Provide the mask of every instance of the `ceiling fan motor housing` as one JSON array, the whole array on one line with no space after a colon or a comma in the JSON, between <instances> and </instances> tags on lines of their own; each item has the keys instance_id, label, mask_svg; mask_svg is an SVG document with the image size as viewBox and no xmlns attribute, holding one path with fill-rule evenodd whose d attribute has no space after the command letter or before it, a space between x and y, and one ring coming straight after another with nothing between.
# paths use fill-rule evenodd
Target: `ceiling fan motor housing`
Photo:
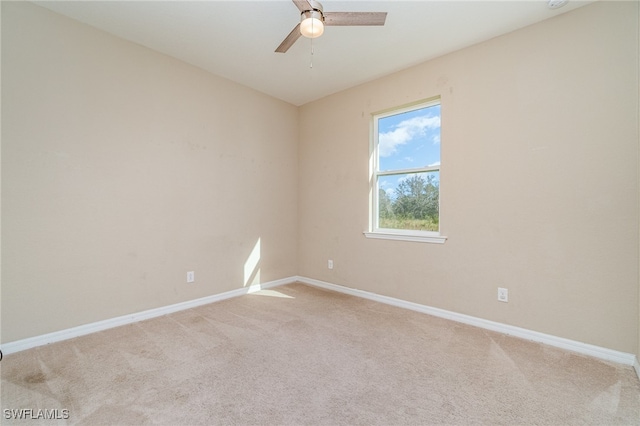
<instances>
[{"instance_id":1,"label":"ceiling fan motor housing","mask_svg":"<svg viewBox=\"0 0 640 426\"><path fill-rule=\"evenodd\" d=\"M308 4L310 5L312 9L309 10L320 12L321 15L323 11L323 8L321 4L319 2L311 0L308 0Z\"/></svg>"}]
</instances>

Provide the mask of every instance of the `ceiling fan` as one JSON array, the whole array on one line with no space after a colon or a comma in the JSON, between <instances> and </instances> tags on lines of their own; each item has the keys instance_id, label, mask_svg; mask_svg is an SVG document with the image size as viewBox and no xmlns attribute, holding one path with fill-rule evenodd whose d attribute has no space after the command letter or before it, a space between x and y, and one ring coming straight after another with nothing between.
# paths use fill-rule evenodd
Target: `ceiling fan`
<instances>
[{"instance_id":1,"label":"ceiling fan","mask_svg":"<svg viewBox=\"0 0 640 426\"><path fill-rule=\"evenodd\" d=\"M320 36L324 31L324 26L381 26L385 24L387 12L324 12L322 6L319 2L311 0L292 0L301 12L301 21L289 34L278 47L274 52L285 53L301 35L310 38L315 38Z\"/></svg>"}]
</instances>

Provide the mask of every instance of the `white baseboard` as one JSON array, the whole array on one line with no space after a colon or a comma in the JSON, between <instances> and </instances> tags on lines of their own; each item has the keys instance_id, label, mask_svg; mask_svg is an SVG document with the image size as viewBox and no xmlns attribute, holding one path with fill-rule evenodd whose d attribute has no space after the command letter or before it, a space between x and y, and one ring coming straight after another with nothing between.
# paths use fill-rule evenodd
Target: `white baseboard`
<instances>
[{"instance_id":1,"label":"white baseboard","mask_svg":"<svg viewBox=\"0 0 640 426\"><path fill-rule=\"evenodd\" d=\"M563 338L526 329L508 325L454 312L376 294L305 277L298 276L297 280L302 283L327 289L391 305L478 327L537 342L605 360L611 361L626 365L633 366L640 379L640 366L635 355Z\"/></svg>"},{"instance_id":2,"label":"white baseboard","mask_svg":"<svg viewBox=\"0 0 640 426\"><path fill-rule=\"evenodd\" d=\"M2 350L5 355L52 343L69 339L120 326L196 307L255 292L260 290L298 282L387 304L506 334L556 347L633 367L640 379L640 363L635 355L567 339L458 313L347 287L301 276L295 276L256 285L232 290L227 292L109 319L55 332L7 343L2 346Z\"/></svg>"},{"instance_id":3,"label":"white baseboard","mask_svg":"<svg viewBox=\"0 0 640 426\"><path fill-rule=\"evenodd\" d=\"M85 335L96 332L153 318L203 305L208 304L243 295L261 290L295 282L297 281L297 277L291 277L241 288L218 294L162 307L91 323L59 331L7 343L2 345L2 352L6 355L36 347Z\"/></svg>"}]
</instances>

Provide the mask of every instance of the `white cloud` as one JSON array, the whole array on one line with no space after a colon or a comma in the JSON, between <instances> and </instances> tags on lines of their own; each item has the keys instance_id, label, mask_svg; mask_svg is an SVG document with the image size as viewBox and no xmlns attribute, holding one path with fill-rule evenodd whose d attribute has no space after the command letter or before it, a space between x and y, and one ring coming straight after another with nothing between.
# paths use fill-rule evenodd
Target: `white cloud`
<instances>
[{"instance_id":1,"label":"white cloud","mask_svg":"<svg viewBox=\"0 0 640 426\"><path fill-rule=\"evenodd\" d=\"M440 117L419 116L400 122L393 130L379 135L379 155L382 157L387 157L395 153L398 145L403 145L417 137L425 135L427 129L434 129L440 127Z\"/></svg>"},{"instance_id":2,"label":"white cloud","mask_svg":"<svg viewBox=\"0 0 640 426\"><path fill-rule=\"evenodd\" d=\"M428 167L439 166L441 165L440 161L438 161L433 163L432 163L427 166Z\"/></svg>"},{"instance_id":3,"label":"white cloud","mask_svg":"<svg viewBox=\"0 0 640 426\"><path fill-rule=\"evenodd\" d=\"M440 134L436 134L438 135L434 135L432 139L434 145L436 145L440 144L441 138L440 139Z\"/></svg>"}]
</instances>

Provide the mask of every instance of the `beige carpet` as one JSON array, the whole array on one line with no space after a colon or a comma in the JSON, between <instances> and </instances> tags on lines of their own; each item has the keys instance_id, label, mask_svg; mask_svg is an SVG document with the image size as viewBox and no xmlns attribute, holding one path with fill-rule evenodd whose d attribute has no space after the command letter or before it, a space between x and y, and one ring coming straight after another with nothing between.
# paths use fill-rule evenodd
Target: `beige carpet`
<instances>
[{"instance_id":1,"label":"beige carpet","mask_svg":"<svg viewBox=\"0 0 640 426\"><path fill-rule=\"evenodd\" d=\"M2 383L2 424L57 424L50 421L8 420L6 409L40 409L68 411L69 418L58 424L144 424L188 425L205 424L328 424L386 424L527 425L640 424L640 383L633 369L410 311L299 284L293 284L6 356L0 364Z\"/></svg>"}]
</instances>

